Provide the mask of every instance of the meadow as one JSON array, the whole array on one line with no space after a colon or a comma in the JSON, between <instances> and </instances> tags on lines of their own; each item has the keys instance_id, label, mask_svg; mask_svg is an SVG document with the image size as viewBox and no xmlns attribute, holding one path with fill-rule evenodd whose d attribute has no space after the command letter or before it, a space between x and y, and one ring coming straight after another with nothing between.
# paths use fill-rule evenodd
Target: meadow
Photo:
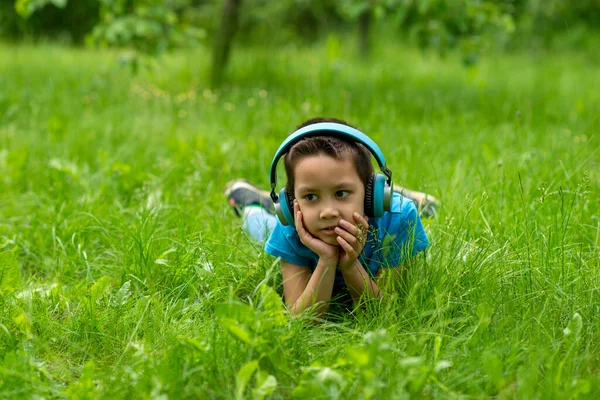
<instances>
[{"instance_id":1,"label":"meadow","mask_svg":"<svg viewBox=\"0 0 600 400\"><path fill-rule=\"evenodd\" d=\"M208 50L180 51L142 66L136 75L118 52L48 46L0 45L0 397L36 399L312 398L317 399L463 398L598 398L600 394L600 136L600 72L595 55L582 53L491 54L467 69L453 54L443 59L394 42L377 49L371 60L360 60L350 46L332 37L319 45L236 49L225 86L217 90L206 86L210 59ZM407 281L395 296L317 321L308 314L291 319L281 301L281 278L278 263L239 229L241 224L222 194L226 182L241 176L266 189L272 155L289 132L303 120L316 116L333 116L358 126L380 144L397 183L433 194L444 203L436 218L424 221L432 247L408 265Z\"/></svg>"}]
</instances>

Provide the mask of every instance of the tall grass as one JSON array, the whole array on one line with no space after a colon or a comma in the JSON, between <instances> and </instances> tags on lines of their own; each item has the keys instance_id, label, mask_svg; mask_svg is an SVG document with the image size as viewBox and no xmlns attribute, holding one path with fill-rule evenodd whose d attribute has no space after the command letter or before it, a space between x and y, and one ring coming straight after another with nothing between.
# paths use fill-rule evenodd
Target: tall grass
<instances>
[{"instance_id":1,"label":"tall grass","mask_svg":"<svg viewBox=\"0 0 600 400\"><path fill-rule=\"evenodd\" d=\"M208 53L200 51L172 54L134 76L116 53L52 47L0 46L0 246L3 276L19 267L22 284L0 280L0 397L9 398L399 398L403 396L451 398L597 398L599 394L600 180L599 170L600 73L585 55L566 53L536 57L521 54L493 56L465 70L457 60L424 55L400 44L385 45L366 63L333 38L320 46L236 50L226 87L215 91L207 87ZM444 202L438 218L425 222L432 244L426 255L411 262L403 289L380 303L369 303L353 314L338 313L317 324L307 316L289 319L280 301L281 279L277 262L246 236L222 196L224 183L239 176L266 187L271 156L288 133L303 120L317 115L334 116L355 124L372 136L384 151L396 183L429 192Z\"/></svg>"}]
</instances>

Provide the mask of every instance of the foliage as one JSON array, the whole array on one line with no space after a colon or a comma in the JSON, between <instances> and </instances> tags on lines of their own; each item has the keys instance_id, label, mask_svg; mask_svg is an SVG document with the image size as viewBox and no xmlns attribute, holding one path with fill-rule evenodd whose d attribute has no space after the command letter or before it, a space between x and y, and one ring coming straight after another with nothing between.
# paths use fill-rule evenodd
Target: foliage
<instances>
[{"instance_id":1,"label":"foliage","mask_svg":"<svg viewBox=\"0 0 600 400\"><path fill-rule=\"evenodd\" d=\"M589 37L597 36L597 31L600 26L600 0L581 0L574 2L567 2L560 0L553 0L543 1L535 0L523 1L515 0L514 13L520 31L521 39L518 43L529 42L530 46L545 48L552 47L560 47L563 41L562 47L573 48L585 47ZM589 47L594 47L597 43L591 43Z\"/></svg>"},{"instance_id":2,"label":"foliage","mask_svg":"<svg viewBox=\"0 0 600 400\"><path fill-rule=\"evenodd\" d=\"M14 2L10 1L0 2L0 37L13 39L32 38L51 38L73 43L82 43L85 35L89 33L99 18L99 7L98 0L80 0L76 1L60 0L19 0Z\"/></svg>"},{"instance_id":3,"label":"foliage","mask_svg":"<svg viewBox=\"0 0 600 400\"><path fill-rule=\"evenodd\" d=\"M16 0L15 5L15 9L20 16L27 18L31 16L35 12L43 8L47 5L53 5L59 8L64 9L66 5L68 0Z\"/></svg>"},{"instance_id":4,"label":"foliage","mask_svg":"<svg viewBox=\"0 0 600 400\"><path fill-rule=\"evenodd\" d=\"M401 27L406 27L409 33L422 48L433 48L443 55L450 49L460 47L466 64L473 64L481 50L490 46L490 42L501 45L507 43L515 29L512 16L503 9L501 5L493 1L429 0L404 1L389 2L402 5L394 10L394 16Z\"/></svg>"},{"instance_id":5,"label":"foliage","mask_svg":"<svg viewBox=\"0 0 600 400\"><path fill-rule=\"evenodd\" d=\"M177 11L189 7L189 2L184 0L174 0L170 1L154 0L135 1L125 0L100 0L101 7L100 11L101 19L99 24L95 26L89 38L90 42L104 46L115 47L123 47L135 49L144 53L159 54L169 49L197 44L204 36L206 32L187 23L179 16Z\"/></svg>"},{"instance_id":6,"label":"foliage","mask_svg":"<svg viewBox=\"0 0 600 400\"><path fill-rule=\"evenodd\" d=\"M13 253L8 251L0 252L0 295L4 293L11 292L21 288L21 279L19 265Z\"/></svg>"},{"instance_id":7,"label":"foliage","mask_svg":"<svg viewBox=\"0 0 600 400\"><path fill-rule=\"evenodd\" d=\"M292 41L313 41L334 32L347 32L356 29L358 17L370 12L379 26L394 26L398 28L396 35L410 37L423 48L429 48L444 54L455 48L461 51L467 64L474 62L480 52L492 46L501 47L523 45L547 47L561 40L571 46L580 46L600 22L600 0L582 0L572 4L561 0L542 1L534 0L347 0L340 1L292 0L282 1L244 0L241 8L238 41L283 44ZM162 2L157 0L132 1L128 0L15 0L13 8L9 1L0 4L0 34L8 37L68 35L74 42L80 42L89 33L91 42L107 46L134 48L142 52L156 54L172 48L193 45L211 38L218 27L222 0L171 0ZM390 32L383 30L380 36L387 36Z\"/></svg>"}]
</instances>

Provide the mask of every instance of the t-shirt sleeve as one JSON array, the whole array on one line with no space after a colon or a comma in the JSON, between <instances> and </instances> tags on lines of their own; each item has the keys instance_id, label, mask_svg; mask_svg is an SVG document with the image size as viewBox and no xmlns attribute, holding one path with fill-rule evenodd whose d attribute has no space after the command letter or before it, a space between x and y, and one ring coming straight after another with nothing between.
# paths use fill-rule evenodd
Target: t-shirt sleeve
<instances>
[{"instance_id":1,"label":"t-shirt sleeve","mask_svg":"<svg viewBox=\"0 0 600 400\"><path fill-rule=\"evenodd\" d=\"M265 245L265 250L267 253L280 258L284 261L300 266L311 266L312 263L310 258L304 257L298 249L298 245L295 241L295 229L292 227L283 225L278 221L274 229Z\"/></svg>"},{"instance_id":2,"label":"t-shirt sleeve","mask_svg":"<svg viewBox=\"0 0 600 400\"><path fill-rule=\"evenodd\" d=\"M423 226L414 203L410 200L399 196L400 201L395 202L391 212L386 213L383 218L382 225L383 232L380 232L380 239L382 243L380 258L381 266L386 267L396 267L407 261L411 257L426 249L429 245L429 240Z\"/></svg>"}]
</instances>

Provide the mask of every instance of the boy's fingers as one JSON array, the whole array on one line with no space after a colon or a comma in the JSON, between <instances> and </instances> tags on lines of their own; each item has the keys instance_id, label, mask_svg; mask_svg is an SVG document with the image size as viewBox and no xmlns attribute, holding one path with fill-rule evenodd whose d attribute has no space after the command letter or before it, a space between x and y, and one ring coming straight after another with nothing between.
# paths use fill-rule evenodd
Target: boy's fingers
<instances>
[{"instance_id":1,"label":"boy's fingers","mask_svg":"<svg viewBox=\"0 0 600 400\"><path fill-rule=\"evenodd\" d=\"M302 220L302 216L298 206L297 201L294 201L294 214L296 229L301 239L305 239L306 237L306 232L303 225Z\"/></svg>"},{"instance_id":2,"label":"boy's fingers","mask_svg":"<svg viewBox=\"0 0 600 400\"><path fill-rule=\"evenodd\" d=\"M299 206L296 200L294 200L294 217L296 226L300 229L303 229L301 211L299 210Z\"/></svg>"},{"instance_id":3,"label":"boy's fingers","mask_svg":"<svg viewBox=\"0 0 600 400\"><path fill-rule=\"evenodd\" d=\"M366 241L367 233L367 229L362 225L357 225L357 231L358 231L356 236L358 240L361 244L365 242Z\"/></svg>"},{"instance_id":4,"label":"boy's fingers","mask_svg":"<svg viewBox=\"0 0 600 400\"><path fill-rule=\"evenodd\" d=\"M307 233L303 225L301 215L299 211L296 221L297 232L298 232L300 236L305 237Z\"/></svg>"},{"instance_id":5,"label":"boy's fingers","mask_svg":"<svg viewBox=\"0 0 600 400\"><path fill-rule=\"evenodd\" d=\"M343 237L339 236L338 235L337 240L338 242L344 251L350 256L354 258L358 256L357 255L356 249L347 242Z\"/></svg>"},{"instance_id":6,"label":"boy's fingers","mask_svg":"<svg viewBox=\"0 0 600 400\"><path fill-rule=\"evenodd\" d=\"M346 230L336 226L335 231L338 236L338 237L342 237L345 241L354 247L357 244L358 240L356 236L350 232Z\"/></svg>"},{"instance_id":7,"label":"boy's fingers","mask_svg":"<svg viewBox=\"0 0 600 400\"><path fill-rule=\"evenodd\" d=\"M354 224L349 222L345 220L341 220L340 223L341 227L345 230L351 234L355 236L359 233L359 224Z\"/></svg>"},{"instance_id":8,"label":"boy's fingers","mask_svg":"<svg viewBox=\"0 0 600 400\"><path fill-rule=\"evenodd\" d=\"M368 230L365 226L358 223L355 225L344 221L342 224L343 224L346 232L348 232L356 238L359 243L363 243L366 239Z\"/></svg>"},{"instance_id":9,"label":"boy's fingers","mask_svg":"<svg viewBox=\"0 0 600 400\"><path fill-rule=\"evenodd\" d=\"M357 223L366 227L368 227L368 216L363 216L355 212L353 215L353 217Z\"/></svg>"},{"instance_id":10,"label":"boy's fingers","mask_svg":"<svg viewBox=\"0 0 600 400\"><path fill-rule=\"evenodd\" d=\"M301 242L308 246L308 243L312 240L312 236L305 228L303 224L301 211L296 212L296 230L300 238Z\"/></svg>"},{"instance_id":11,"label":"boy's fingers","mask_svg":"<svg viewBox=\"0 0 600 400\"><path fill-rule=\"evenodd\" d=\"M368 230L368 217L364 217L357 213L354 213L354 217L357 222L356 228L358 229L357 237L359 237L359 240L362 244L362 242L366 241Z\"/></svg>"},{"instance_id":12,"label":"boy's fingers","mask_svg":"<svg viewBox=\"0 0 600 400\"><path fill-rule=\"evenodd\" d=\"M340 223L343 227L351 233L355 235L361 232L365 233L368 229L368 223L366 218L357 213L353 213L353 217L355 224L345 220L341 220Z\"/></svg>"}]
</instances>

